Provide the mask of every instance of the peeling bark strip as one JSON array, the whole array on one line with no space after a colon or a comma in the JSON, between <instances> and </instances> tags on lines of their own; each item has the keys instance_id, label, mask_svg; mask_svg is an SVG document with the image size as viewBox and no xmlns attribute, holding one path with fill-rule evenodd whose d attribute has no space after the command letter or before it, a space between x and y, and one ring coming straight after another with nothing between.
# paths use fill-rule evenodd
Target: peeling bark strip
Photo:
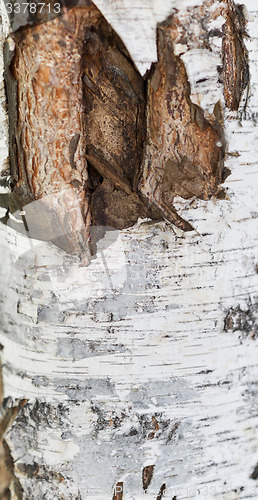
<instances>
[{"instance_id":1,"label":"peeling bark strip","mask_svg":"<svg viewBox=\"0 0 258 500\"><path fill-rule=\"evenodd\" d=\"M12 38L15 43L14 52L10 52L10 41L6 48L6 82L10 120L10 149L13 198L9 211L13 212L36 199L42 199L46 207L45 218L49 220L48 226L42 224L36 234L33 227L31 236L38 237L38 232L68 251L81 254L86 251L90 224L107 225L121 229L133 225L139 217L159 217L140 200L137 193L133 191L134 181L141 163L144 137L144 112L145 106L144 81L136 69L125 46L97 9L89 0L65 15L45 24L14 34ZM51 208L57 215L57 221L50 213ZM53 238L53 226L57 234Z\"/></svg>"},{"instance_id":2,"label":"peeling bark strip","mask_svg":"<svg viewBox=\"0 0 258 500\"><path fill-rule=\"evenodd\" d=\"M244 36L246 36L246 21L243 10L244 6L242 5L235 5L232 0L228 0L227 3L228 8L225 11L226 22L224 28L222 43L223 75L224 87L224 94L226 106L232 110L238 110L242 95L249 82L249 73L248 54L244 42Z\"/></svg>"},{"instance_id":3,"label":"peeling bark strip","mask_svg":"<svg viewBox=\"0 0 258 500\"><path fill-rule=\"evenodd\" d=\"M73 234L67 241L62 241L60 245L75 253L86 252L90 223L89 198L86 188L86 182L88 178L85 154L86 149L83 110L81 58L86 29L99 21L100 12L87 0L82 7L77 7L50 22L13 34L15 45L13 57L9 56L9 67L6 72L6 82L10 119L10 150L11 170L15 207L26 205L34 199L43 199L46 206L46 219L49 209L54 209L58 217L57 234Z\"/></svg>"},{"instance_id":4,"label":"peeling bark strip","mask_svg":"<svg viewBox=\"0 0 258 500\"><path fill-rule=\"evenodd\" d=\"M165 218L184 230L191 230L192 226L178 215L173 206L175 195L188 199L193 196L206 200L218 193L218 186L224 180L223 165L225 150L222 115L219 102L215 105L213 114L205 116L203 110L190 100L190 88L184 63L174 52L173 44L182 27L179 15L173 15L158 26L158 62L147 76L147 98L145 94L145 82L135 67L122 41L90 0L81 1L74 9L48 23L13 34L15 48L10 41L6 51L6 81L10 119L10 149L13 198L10 208L11 213L36 199L42 199L45 207L45 219L50 222L37 232L70 252L77 254L87 253L90 225L107 225L120 229L132 226L140 216L155 219ZM228 35L232 21L228 12L224 40L224 54L234 46L239 46L239 36L228 42ZM236 88L244 87L236 80ZM145 127L145 110L148 114ZM56 213L56 221L51 213ZM206 9L209 2L204 2Z\"/></svg>"},{"instance_id":5,"label":"peeling bark strip","mask_svg":"<svg viewBox=\"0 0 258 500\"><path fill-rule=\"evenodd\" d=\"M143 149L143 144L145 137L144 117L145 107L145 94L144 81L135 67L125 46L106 20L102 17L97 25L87 30L82 61L83 69L83 88L85 119L86 147L86 157L88 162L89 180L89 189L92 194L91 201L91 209L93 224L121 229L134 225L139 217L149 217L159 218L141 200L136 192L139 167L142 161Z\"/></svg>"},{"instance_id":6,"label":"peeling bark strip","mask_svg":"<svg viewBox=\"0 0 258 500\"><path fill-rule=\"evenodd\" d=\"M190 88L185 67L181 58L174 53L173 42L177 37L181 27L179 17L172 15L166 21L159 25L157 34L158 50L158 62L152 69L148 84L147 133L147 143L140 189L143 194L162 210L164 217L185 230L190 229L189 224L180 219L173 208L173 201L176 195L186 198L196 197L206 200L217 193L219 184L224 180L222 176L225 151L225 143L221 108L219 102L215 105L213 114L207 120L202 109L190 100Z\"/></svg>"}]
</instances>

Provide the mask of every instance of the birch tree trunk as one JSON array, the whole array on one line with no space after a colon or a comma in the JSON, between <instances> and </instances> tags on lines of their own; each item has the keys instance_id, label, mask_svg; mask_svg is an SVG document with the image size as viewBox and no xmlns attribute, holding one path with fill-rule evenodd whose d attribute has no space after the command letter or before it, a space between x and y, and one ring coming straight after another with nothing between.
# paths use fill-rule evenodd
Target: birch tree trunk
<instances>
[{"instance_id":1,"label":"birch tree trunk","mask_svg":"<svg viewBox=\"0 0 258 500\"><path fill-rule=\"evenodd\" d=\"M10 484L1 484L11 499L39 500L68 499L94 500L149 499L245 499L258 496L257 411L257 283L258 262L257 241L257 180L258 52L257 48L258 8L254 0L244 0L248 37L244 42L249 55L250 83L242 95L239 110L230 110L222 80L218 80L218 70L222 65L221 36L226 19L216 13L219 2L191 0L115 0L96 0L95 4L122 39L142 76L157 59L155 27L175 11L185 35L174 39L174 50L184 63L191 88L191 100L209 114L218 100L222 103L227 146L226 167L232 172L224 184L226 199L197 200L177 197L174 204L179 214L193 226L194 231L184 232L168 223L142 219L129 229L110 231L98 242L98 251L89 266L82 267L77 256L68 254L50 243L28 238L8 225L0 224L1 326L0 341L3 384L1 431ZM6 101L3 79L1 85L1 131L0 142L3 170L7 168L8 142ZM8 33L8 21L2 5L2 44ZM9 190L2 180L2 198Z\"/></svg>"}]
</instances>

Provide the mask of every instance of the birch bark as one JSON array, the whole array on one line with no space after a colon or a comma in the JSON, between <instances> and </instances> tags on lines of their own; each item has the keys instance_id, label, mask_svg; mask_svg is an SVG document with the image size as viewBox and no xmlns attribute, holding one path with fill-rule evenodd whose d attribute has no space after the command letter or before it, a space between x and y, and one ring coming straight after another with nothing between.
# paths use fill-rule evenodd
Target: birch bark
<instances>
[{"instance_id":1,"label":"birch bark","mask_svg":"<svg viewBox=\"0 0 258 500\"><path fill-rule=\"evenodd\" d=\"M254 0L246 0L249 37L245 42L249 55L251 77L247 105L243 96L238 112L228 111L224 104L222 83L218 83L217 67L221 65L221 38L213 35L211 51L199 44L201 29L219 33L225 20L221 17L211 17L206 25L190 16L189 31L190 46L174 45L185 64L192 91L191 99L209 113L219 98L223 105L227 146L226 166L232 171L225 183L228 199L205 201L176 199L176 207L181 214L196 230L186 234L165 222L155 223L142 219L131 229L110 232L99 242L97 255L88 267L81 267L78 259L47 243L29 239L7 226L0 224L1 327L0 338L3 381L2 424L5 451L11 472L10 498L31 500L76 499L86 500L152 499L245 499L257 496L257 406L257 281L258 263L257 240L257 168L258 64L257 35L258 9ZM186 9L201 5L202 1L148 0L96 0L96 4L123 40L142 74L156 61L155 27L178 7L183 20L189 18ZM1 86L1 117L0 154L4 166L8 155L7 122L3 80ZM2 5L2 43L8 32L8 25ZM216 2L206 2L212 14ZM2 185L2 196L7 191Z\"/></svg>"}]
</instances>

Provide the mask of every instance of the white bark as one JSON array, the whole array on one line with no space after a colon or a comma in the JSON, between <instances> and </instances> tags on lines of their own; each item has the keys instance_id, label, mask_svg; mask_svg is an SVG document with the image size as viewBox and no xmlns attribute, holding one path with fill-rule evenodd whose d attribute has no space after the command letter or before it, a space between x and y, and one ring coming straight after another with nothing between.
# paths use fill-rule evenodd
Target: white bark
<instances>
[{"instance_id":1,"label":"white bark","mask_svg":"<svg viewBox=\"0 0 258 500\"><path fill-rule=\"evenodd\" d=\"M14 461L14 472L24 491L23 498L33 500L65 498L95 500L112 499L115 483L123 482L125 500L156 499L162 485L166 484L164 498L243 499L258 496L257 481L250 478L257 463L257 316L255 307L257 290L257 156L258 70L257 31L258 9L254 0L245 0L249 15L247 48L250 56L251 88L247 111L240 123L236 114L224 112L229 155L226 162L232 173L225 183L229 200L176 202L181 214L192 223L197 231L184 234L167 224L141 221L133 229L110 233L100 242L97 256L87 268L80 267L77 259L67 255L50 244L30 239L1 224L1 336L5 404L3 414L23 398L28 400L4 435ZM180 8L202 3L195 1L116 0L97 0L96 4L123 38L143 74L156 57L154 27L176 7ZM210 54L195 46L183 55L192 87L193 98L209 111L219 97L223 101L222 88L217 84L216 69L220 56L220 46ZM149 465L155 465L153 478L145 494L142 487L142 469ZM2 162L6 158L7 131L3 107L1 113L2 133L0 140ZM209 79L204 83L195 83L204 76ZM0 101L4 103L3 86Z\"/></svg>"}]
</instances>

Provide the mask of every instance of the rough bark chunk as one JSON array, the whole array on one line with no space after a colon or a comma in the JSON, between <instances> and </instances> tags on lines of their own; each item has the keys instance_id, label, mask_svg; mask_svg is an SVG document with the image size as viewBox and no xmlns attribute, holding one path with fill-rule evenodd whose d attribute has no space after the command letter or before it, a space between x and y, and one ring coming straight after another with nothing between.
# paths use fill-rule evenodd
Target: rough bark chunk
<instances>
[{"instance_id":1,"label":"rough bark chunk","mask_svg":"<svg viewBox=\"0 0 258 500\"><path fill-rule=\"evenodd\" d=\"M190 100L190 88L184 64L180 57L175 55L173 47L173 40L177 34L178 22L177 17L173 15L158 27L158 62L152 69L148 84L147 135L146 153L144 161L140 189L143 195L163 211L163 216L183 229L189 229L189 224L180 219L173 208L173 199L178 195L186 199L195 196L205 200L216 194L218 187L222 180L223 163L225 147L221 110L219 102L215 105L213 114L208 121L202 109Z\"/></svg>"},{"instance_id":2,"label":"rough bark chunk","mask_svg":"<svg viewBox=\"0 0 258 500\"><path fill-rule=\"evenodd\" d=\"M11 170L14 202L14 208L25 205L36 199L42 199L46 207L46 219L50 207L58 216L57 236L61 234L61 246L75 253L86 253L90 221L89 200L86 183L88 178L85 154L86 147L83 111L82 78L81 59L86 29L99 21L101 14L91 3L85 2L83 7L77 7L66 14L47 23L15 33L12 37L14 42L14 53L6 56L6 76L9 112L10 116L10 142Z\"/></svg>"},{"instance_id":3,"label":"rough bark chunk","mask_svg":"<svg viewBox=\"0 0 258 500\"><path fill-rule=\"evenodd\" d=\"M154 470L155 465L145 466L142 472L142 476L143 490L146 492L151 482L153 476Z\"/></svg>"},{"instance_id":4,"label":"rough bark chunk","mask_svg":"<svg viewBox=\"0 0 258 500\"><path fill-rule=\"evenodd\" d=\"M14 34L15 49L6 57L7 65L6 75L10 121L10 148L13 195L10 210L14 212L34 200L42 199L45 222L35 214L36 223L24 228L28 233L33 226L32 236L40 238L40 234L68 251L77 254L87 253L91 224L121 229L133 226L139 217L158 219L165 218L184 230L192 230L192 226L178 215L173 205L175 196L186 198L196 197L206 200L218 193L218 187L223 180L223 164L225 149L222 115L219 103L215 104L214 112L208 116L190 97L191 91L184 63L174 50L174 42L182 33L179 14L173 15L158 26L158 62L147 76L147 96L145 82L134 65L124 44L91 1L86 0L65 14L47 23ZM211 6L207 0L201 7L201 17ZM231 23L228 6L226 27ZM223 12L224 6L216 12Z\"/></svg>"},{"instance_id":5,"label":"rough bark chunk","mask_svg":"<svg viewBox=\"0 0 258 500\"><path fill-rule=\"evenodd\" d=\"M99 23L87 31L86 35L82 62L83 72L83 86L85 113L86 149L87 153L86 157L90 165L89 172L89 187L92 192L92 215L94 224L104 226L110 226L121 229L134 225L139 217L151 217L156 215L142 202L137 193L137 186L138 174L143 154L143 145L145 137L145 85L143 79L134 65L126 48L121 40L104 18L102 17Z\"/></svg>"},{"instance_id":6,"label":"rough bark chunk","mask_svg":"<svg viewBox=\"0 0 258 500\"><path fill-rule=\"evenodd\" d=\"M41 199L40 212L44 212L44 221L35 214L36 224L30 222L26 229L30 236L50 240L72 253L81 254L87 252L90 224L114 227L120 229L131 226L141 217L158 217L138 197L135 184L143 153L145 99L144 82L134 65L123 43L92 2L86 1L82 7L78 6L65 14L47 23L15 33L6 47L6 77L10 123L10 150L13 193L10 208L13 213L35 200ZM107 180L102 185L103 177Z\"/></svg>"}]
</instances>

